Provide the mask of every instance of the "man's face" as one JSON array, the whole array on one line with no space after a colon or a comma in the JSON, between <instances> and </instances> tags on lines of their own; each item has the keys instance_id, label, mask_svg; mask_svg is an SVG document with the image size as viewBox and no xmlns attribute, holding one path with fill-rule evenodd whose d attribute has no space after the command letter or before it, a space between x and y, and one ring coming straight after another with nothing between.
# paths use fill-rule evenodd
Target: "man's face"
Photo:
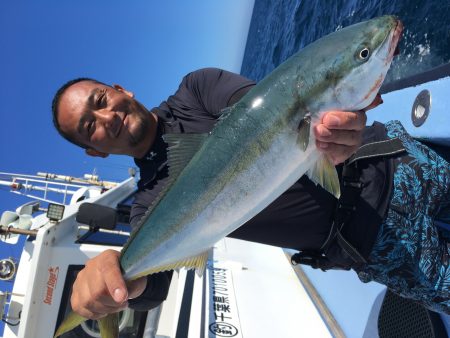
<instances>
[{"instance_id":1,"label":"man's face","mask_svg":"<svg viewBox=\"0 0 450 338\"><path fill-rule=\"evenodd\" d=\"M145 107L133 98L133 94L116 85L112 87L92 81L81 81L67 88L60 100L59 105L58 121L62 130L78 142L95 151L110 154L122 154L135 156L136 150L144 147L148 147L147 140L149 136L150 121L149 114Z\"/></svg>"}]
</instances>

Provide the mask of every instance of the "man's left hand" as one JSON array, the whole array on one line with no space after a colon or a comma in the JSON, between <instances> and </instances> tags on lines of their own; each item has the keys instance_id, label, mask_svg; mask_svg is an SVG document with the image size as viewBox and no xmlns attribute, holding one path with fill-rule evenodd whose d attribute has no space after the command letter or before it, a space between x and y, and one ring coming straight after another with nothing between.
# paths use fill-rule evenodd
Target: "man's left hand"
<instances>
[{"instance_id":1,"label":"man's left hand","mask_svg":"<svg viewBox=\"0 0 450 338\"><path fill-rule=\"evenodd\" d=\"M363 131L366 123L367 118L364 111L355 112L330 111L324 115L320 124L318 124L313 128L316 139L316 145L318 149L327 155L335 165L343 162L347 159L358 149L361 144Z\"/></svg>"}]
</instances>

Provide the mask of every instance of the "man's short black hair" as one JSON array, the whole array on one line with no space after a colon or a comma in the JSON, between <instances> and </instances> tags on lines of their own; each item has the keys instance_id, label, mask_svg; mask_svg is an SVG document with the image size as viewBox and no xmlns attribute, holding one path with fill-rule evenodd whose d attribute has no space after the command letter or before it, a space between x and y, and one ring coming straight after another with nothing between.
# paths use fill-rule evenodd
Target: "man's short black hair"
<instances>
[{"instance_id":1,"label":"man's short black hair","mask_svg":"<svg viewBox=\"0 0 450 338\"><path fill-rule=\"evenodd\" d=\"M77 78L69 81L59 88L54 97L52 103L52 113L53 123L56 129L61 136L70 142L87 150L87 146L81 143L76 141L72 136L64 132L61 128L58 120L58 116L59 112L58 107L62 96L69 87L79 82L86 81L96 82L97 83L107 85L103 83L94 79L85 77L80 77L82 78Z\"/></svg>"}]
</instances>

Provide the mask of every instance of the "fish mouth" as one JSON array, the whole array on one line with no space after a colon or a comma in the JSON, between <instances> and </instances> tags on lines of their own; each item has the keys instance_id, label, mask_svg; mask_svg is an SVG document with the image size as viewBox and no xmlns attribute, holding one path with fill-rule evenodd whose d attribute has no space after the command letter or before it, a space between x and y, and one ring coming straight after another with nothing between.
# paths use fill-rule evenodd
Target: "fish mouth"
<instances>
[{"instance_id":1,"label":"fish mouth","mask_svg":"<svg viewBox=\"0 0 450 338\"><path fill-rule=\"evenodd\" d=\"M385 65L390 64L395 56L399 54L398 43L401 37L403 30L403 23L398 19L396 19L395 28L391 30L383 44L389 44L387 50L385 61ZM379 105L383 103L381 96L378 92L381 86L384 79L384 77L382 74L377 80L369 93L376 91L378 91L374 99L367 107L362 110L366 111L372 109ZM382 46L380 49L384 49Z\"/></svg>"},{"instance_id":2,"label":"fish mouth","mask_svg":"<svg viewBox=\"0 0 450 338\"><path fill-rule=\"evenodd\" d=\"M395 55L399 53L398 45L403 29L403 25L400 20L395 18L395 26L390 30L385 39L381 45L378 49L377 56L384 64L387 70ZM367 111L374 108L383 102L379 93L379 91L385 78L386 72L382 72L376 79L372 86L364 96L361 102L367 101L375 93L377 93L367 106L361 110Z\"/></svg>"},{"instance_id":3,"label":"fish mouth","mask_svg":"<svg viewBox=\"0 0 450 338\"><path fill-rule=\"evenodd\" d=\"M392 32L391 32L389 40L389 45L387 62L391 62L394 56L399 54L398 43L400 39L401 35L403 31L403 23L398 19L396 19L396 26Z\"/></svg>"},{"instance_id":4,"label":"fish mouth","mask_svg":"<svg viewBox=\"0 0 450 338\"><path fill-rule=\"evenodd\" d=\"M374 108L384 102L379 94L380 89L393 58L398 52L397 46L403 30L403 25L401 21L394 17L390 28L383 41L374 53L373 57L377 60L376 63L383 67L382 71L374 77L373 82L361 96L361 99L352 107L354 111L362 110L366 111Z\"/></svg>"},{"instance_id":5,"label":"fish mouth","mask_svg":"<svg viewBox=\"0 0 450 338\"><path fill-rule=\"evenodd\" d=\"M377 93L373 101L368 106L361 110L365 112L369 110L373 109L378 106L382 104L383 102L383 100L380 93Z\"/></svg>"},{"instance_id":6,"label":"fish mouth","mask_svg":"<svg viewBox=\"0 0 450 338\"><path fill-rule=\"evenodd\" d=\"M397 25L394 30L393 37L392 35L391 43L389 47L389 54L393 56L390 57L393 57L398 54L399 54L398 43L400 40L401 35L402 37L403 27L403 23L399 20L397 18Z\"/></svg>"},{"instance_id":7,"label":"fish mouth","mask_svg":"<svg viewBox=\"0 0 450 338\"><path fill-rule=\"evenodd\" d=\"M382 43L380 45L375 52L377 58L384 61L384 63L386 66L391 63L395 55L399 54L398 43L402 34L403 30L403 26L402 22L398 19L394 18L395 22L391 25L394 27L392 27Z\"/></svg>"}]
</instances>

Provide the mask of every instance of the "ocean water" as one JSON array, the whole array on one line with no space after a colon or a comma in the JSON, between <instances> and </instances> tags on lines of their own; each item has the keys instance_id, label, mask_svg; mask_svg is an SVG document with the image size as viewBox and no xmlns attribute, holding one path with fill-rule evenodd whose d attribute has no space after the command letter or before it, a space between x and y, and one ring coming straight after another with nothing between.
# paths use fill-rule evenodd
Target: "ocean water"
<instances>
[{"instance_id":1,"label":"ocean water","mask_svg":"<svg viewBox=\"0 0 450 338\"><path fill-rule=\"evenodd\" d=\"M402 38L399 44L400 54L396 56L386 79L385 83L412 75L435 67L450 61L450 0L344 0L256 0L251 22L241 71L242 75L258 81L289 57L310 43L321 37L346 26L375 17L387 14L397 15L403 22L405 27Z\"/></svg>"}]
</instances>

